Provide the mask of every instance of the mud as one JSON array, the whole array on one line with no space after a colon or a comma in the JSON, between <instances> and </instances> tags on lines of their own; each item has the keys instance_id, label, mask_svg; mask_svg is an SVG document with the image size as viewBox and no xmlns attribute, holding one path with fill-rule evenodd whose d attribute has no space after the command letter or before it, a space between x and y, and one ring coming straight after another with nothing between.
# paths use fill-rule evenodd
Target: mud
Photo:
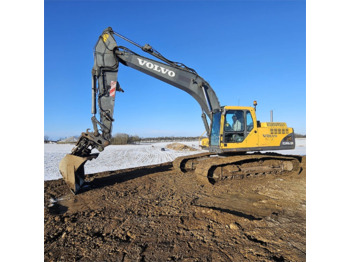
<instances>
[{"instance_id":1,"label":"mud","mask_svg":"<svg viewBox=\"0 0 350 262\"><path fill-rule=\"evenodd\" d=\"M275 175L230 181L215 185L205 184L198 180L193 172L184 174L175 171L170 162L158 165L93 174L87 176L88 185L79 195L73 195L62 180L45 181L44 249L45 261L306 261L306 156L302 161L302 172L288 175Z\"/></svg>"}]
</instances>

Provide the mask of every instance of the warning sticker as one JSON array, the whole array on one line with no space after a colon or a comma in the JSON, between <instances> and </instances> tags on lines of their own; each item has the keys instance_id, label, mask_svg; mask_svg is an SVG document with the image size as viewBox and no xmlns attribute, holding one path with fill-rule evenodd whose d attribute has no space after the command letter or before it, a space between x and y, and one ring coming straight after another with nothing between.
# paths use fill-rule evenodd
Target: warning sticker
<instances>
[{"instance_id":1,"label":"warning sticker","mask_svg":"<svg viewBox=\"0 0 350 262\"><path fill-rule=\"evenodd\" d=\"M115 97L116 87L117 82L115 81L111 81L111 88L109 94L111 97Z\"/></svg>"}]
</instances>

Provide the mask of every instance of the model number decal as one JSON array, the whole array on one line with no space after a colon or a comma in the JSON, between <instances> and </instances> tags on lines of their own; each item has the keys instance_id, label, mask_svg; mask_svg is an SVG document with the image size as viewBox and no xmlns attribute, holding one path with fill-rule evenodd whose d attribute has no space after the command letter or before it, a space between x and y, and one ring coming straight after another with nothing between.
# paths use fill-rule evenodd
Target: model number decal
<instances>
[{"instance_id":1,"label":"model number decal","mask_svg":"<svg viewBox=\"0 0 350 262\"><path fill-rule=\"evenodd\" d=\"M263 134L263 137L277 137L277 135L265 134Z\"/></svg>"}]
</instances>

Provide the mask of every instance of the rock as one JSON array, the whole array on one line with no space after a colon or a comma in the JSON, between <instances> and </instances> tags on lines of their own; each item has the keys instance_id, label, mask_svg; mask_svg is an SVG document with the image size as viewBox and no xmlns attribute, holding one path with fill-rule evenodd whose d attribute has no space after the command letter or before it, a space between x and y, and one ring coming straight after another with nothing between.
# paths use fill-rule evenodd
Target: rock
<instances>
[{"instance_id":1,"label":"rock","mask_svg":"<svg viewBox=\"0 0 350 262\"><path fill-rule=\"evenodd\" d=\"M135 235L128 231L126 234L129 238L134 239L135 239Z\"/></svg>"},{"instance_id":2,"label":"rock","mask_svg":"<svg viewBox=\"0 0 350 262\"><path fill-rule=\"evenodd\" d=\"M236 224L232 223L229 225L229 228L233 230L237 230L238 228Z\"/></svg>"}]
</instances>

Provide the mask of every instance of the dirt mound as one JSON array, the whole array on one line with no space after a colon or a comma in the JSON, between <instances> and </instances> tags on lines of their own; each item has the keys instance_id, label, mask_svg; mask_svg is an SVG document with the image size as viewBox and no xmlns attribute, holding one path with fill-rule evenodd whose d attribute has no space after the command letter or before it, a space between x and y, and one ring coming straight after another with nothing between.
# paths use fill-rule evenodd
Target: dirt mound
<instances>
[{"instance_id":1,"label":"dirt mound","mask_svg":"<svg viewBox=\"0 0 350 262\"><path fill-rule=\"evenodd\" d=\"M198 150L194 148L180 143L171 143L173 144L169 144L166 146L169 150L170 149L178 151L196 151Z\"/></svg>"},{"instance_id":2,"label":"dirt mound","mask_svg":"<svg viewBox=\"0 0 350 262\"><path fill-rule=\"evenodd\" d=\"M78 137L77 137L71 136L73 137L70 137L63 139L57 142L60 143L74 143L78 141Z\"/></svg>"},{"instance_id":3,"label":"dirt mound","mask_svg":"<svg viewBox=\"0 0 350 262\"><path fill-rule=\"evenodd\" d=\"M87 175L86 179L89 184L79 195L73 195L62 180L45 181L44 243L45 261L306 261L306 157L303 157L303 173L288 176L276 175L223 182L217 185L203 185L197 182L194 173L176 173L170 162L159 165L113 171Z\"/></svg>"}]
</instances>

